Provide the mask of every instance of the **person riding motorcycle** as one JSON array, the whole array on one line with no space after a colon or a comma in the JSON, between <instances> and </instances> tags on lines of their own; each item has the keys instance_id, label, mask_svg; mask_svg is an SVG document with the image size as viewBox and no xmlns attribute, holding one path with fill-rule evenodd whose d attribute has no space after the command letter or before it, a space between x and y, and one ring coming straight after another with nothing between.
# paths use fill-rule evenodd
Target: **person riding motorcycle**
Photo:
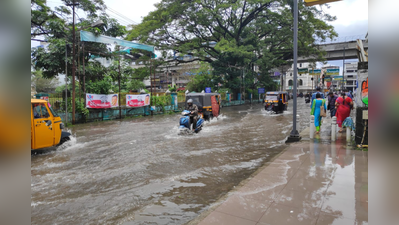
<instances>
[{"instance_id":1,"label":"person riding motorcycle","mask_svg":"<svg viewBox=\"0 0 399 225\"><path fill-rule=\"evenodd\" d=\"M187 102L187 106L186 110L190 111L190 127L191 129L191 124L193 124L193 130L195 130L197 125L198 115L198 109L197 105L193 104L193 100L191 99L190 98Z\"/></svg>"}]
</instances>

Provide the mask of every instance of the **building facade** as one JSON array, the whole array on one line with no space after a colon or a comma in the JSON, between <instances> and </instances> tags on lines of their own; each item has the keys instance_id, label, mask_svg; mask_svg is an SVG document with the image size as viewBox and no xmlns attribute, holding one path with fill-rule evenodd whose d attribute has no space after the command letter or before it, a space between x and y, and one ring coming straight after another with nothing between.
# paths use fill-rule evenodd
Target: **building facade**
<instances>
[{"instance_id":1,"label":"building facade","mask_svg":"<svg viewBox=\"0 0 399 225\"><path fill-rule=\"evenodd\" d=\"M356 88L357 75L357 71L358 63L356 62L349 62L344 64L344 87L349 91L350 91L354 92Z\"/></svg>"},{"instance_id":2,"label":"building facade","mask_svg":"<svg viewBox=\"0 0 399 225\"><path fill-rule=\"evenodd\" d=\"M316 79L311 80L313 79L311 78L316 78L316 76L309 75L309 73L301 74L297 73L297 91L298 93L303 92L301 93L311 92L313 88L314 89L315 89L316 83ZM284 89L285 91L292 92L293 88L294 80L294 65L293 65L289 68L285 74ZM310 63L298 63L297 66L298 69L310 68Z\"/></svg>"}]
</instances>

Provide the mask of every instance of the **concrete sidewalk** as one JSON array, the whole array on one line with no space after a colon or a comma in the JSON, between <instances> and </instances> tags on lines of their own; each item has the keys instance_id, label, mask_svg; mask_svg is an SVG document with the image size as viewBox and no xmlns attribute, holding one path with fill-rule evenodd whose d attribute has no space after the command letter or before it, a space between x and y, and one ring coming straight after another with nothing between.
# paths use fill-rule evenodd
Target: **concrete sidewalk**
<instances>
[{"instance_id":1,"label":"concrete sidewalk","mask_svg":"<svg viewBox=\"0 0 399 225\"><path fill-rule=\"evenodd\" d=\"M341 225L368 224L368 153L351 149L346 146L345 133L338 134L336 143L330 142L331 127L329 118L324 120L320 134L315 136L313 140L309 140L309 128L301 133L302 141L290 145L274 160L257 171L255 175L236 191L229 193L228 197L217 206L213 207L190 224L211 225L316 225L337 224Z\"/></svg>"}]
</instances>

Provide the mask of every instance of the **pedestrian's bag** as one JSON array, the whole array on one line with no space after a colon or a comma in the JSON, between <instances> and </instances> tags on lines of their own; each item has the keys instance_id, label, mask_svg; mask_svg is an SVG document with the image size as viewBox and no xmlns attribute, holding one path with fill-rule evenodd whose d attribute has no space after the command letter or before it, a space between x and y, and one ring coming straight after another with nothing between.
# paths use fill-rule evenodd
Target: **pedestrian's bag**
<instances>
[{"instance_id":1,"label":"pedestrian's bag","mask_svg":"<svg viewBox=\"0 0 399 225\"><path fill-rule=\"evenodd\" d=\"M320 116L322 117L326 117L326 112L324 108L324 105L320 106Z\"/></svg>"}]
</instances>

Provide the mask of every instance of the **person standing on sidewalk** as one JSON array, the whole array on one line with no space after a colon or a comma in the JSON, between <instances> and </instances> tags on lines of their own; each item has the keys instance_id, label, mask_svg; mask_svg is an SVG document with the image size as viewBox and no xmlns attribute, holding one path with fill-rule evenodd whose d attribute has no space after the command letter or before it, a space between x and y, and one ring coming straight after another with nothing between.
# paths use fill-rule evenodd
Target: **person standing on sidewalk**
<instances>
[{"instance_id":1,"label":"person standing on sidewalk","mask_svg":"<svg viewBox=\"0 0 399 225\"><path fill-rule=\"evenodd\" d=\"M322 105L323 106L325 111L326 111L326 107L325 100L320 93L316 93L316 99L313 100L312 105L311 115L314 115L314 124L316 128L316 134L318 134L320 132L321 120L322 119L320 114L321 110Z\"/></svg>"},{"instance_id":2,"label":"person standing on sidewalk","mask_svg":"<svg viewBox=\"0 0 399 225\"><path fill-rule=\"evenodd\" d=\"M333 115L334 117L336 113L336 108L335 103L338 97L339 96L337 96L331 91L330 93L329 91L328 100L328 104L327 109L330 110L330 115L332 119Z\"/></svg>"},{"instance_id":3,"label":"person standing on sidewalk","mask_svg":"<svg viewBox=\"0 0 399 225\"><path fill-rule=\"evenodd\" d=\"M343 121L350 115L351 109L353 106L353 102L351 98L347 96L346 96L345 92L342 92L340 97L338 97L335 103L335 104L337 108L336 116L337 118L337 123L340 129L339 132L341 133L343 132L342 125Z\"/></svg>"}]
</instances>

